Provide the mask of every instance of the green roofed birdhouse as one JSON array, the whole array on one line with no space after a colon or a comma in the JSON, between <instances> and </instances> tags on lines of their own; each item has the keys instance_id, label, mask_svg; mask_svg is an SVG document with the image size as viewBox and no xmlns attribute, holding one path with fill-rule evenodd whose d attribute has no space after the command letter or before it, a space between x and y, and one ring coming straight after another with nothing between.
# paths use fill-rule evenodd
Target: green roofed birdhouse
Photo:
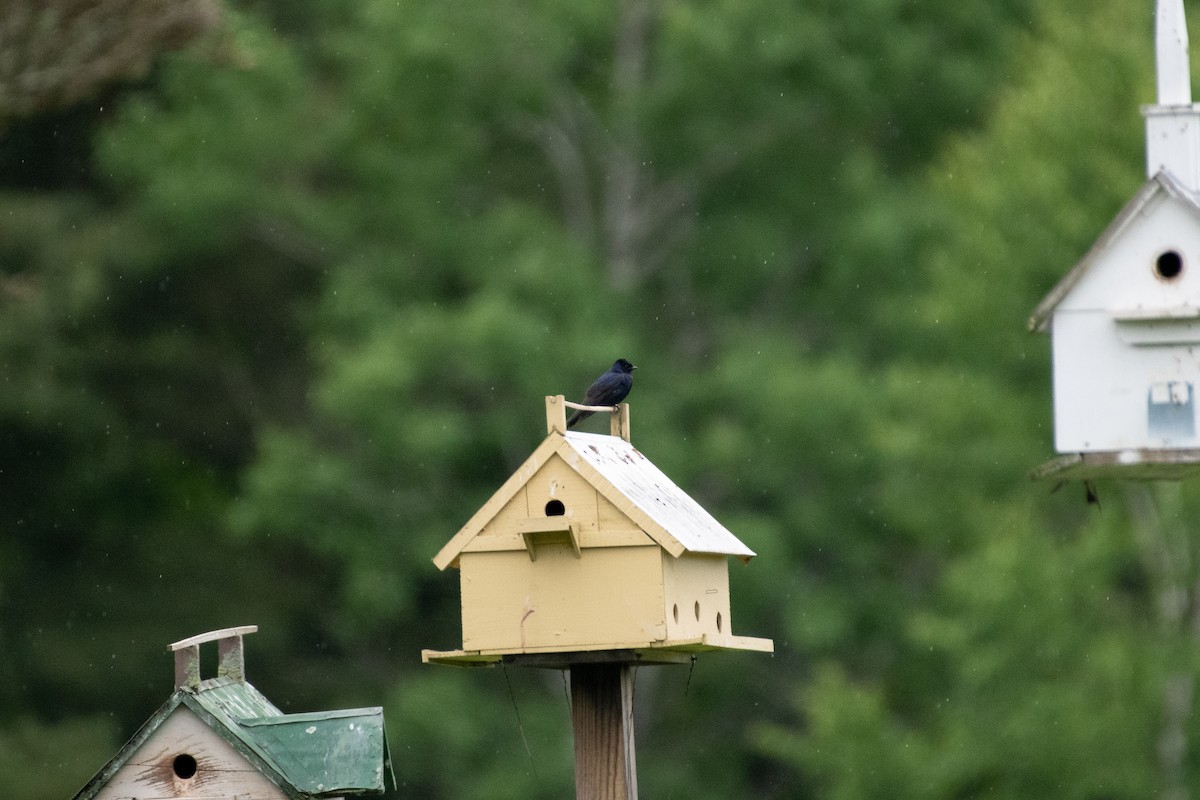
<instances>
[{"instance_id":1,"label":"green roofed birdhouse","mask_svg":"<svg viewBox=\"0 0 1200 800\"><path fill-rule=\"evenodd\" d=\"M218 798L266 800L302 800L383 795L387 784L394 786L381 708L367 708L314 713L284 714L244 679L243 635L257 630L256 626L242 626L199 635L169 645L176 658L176 689L167 701L76 796L74 800L214 800ZM200 645L215 641L220 661L215 678L200 680Z\"/></svg>"},{"instance_id":2,"label":"green roofed birdhouse","mask_svg":"<svg viewBox=\"0 0 1200 800\"><path fill-rule=\"evenodd\" d=\"M567 432L564 398L546 397L548 435L521 466L434 557L437 568L457 567L460 573L463 642L461 651L423 651L424 661L464 665L493 663L508 657L621 651L629 661L677 661L703 650L774 651L771 640L733 635L727 561L732 556L747 562L755 554L637 450L628 439L628 405L622 404L614 410L614 435Z\"/></svg>"}]
</instances>

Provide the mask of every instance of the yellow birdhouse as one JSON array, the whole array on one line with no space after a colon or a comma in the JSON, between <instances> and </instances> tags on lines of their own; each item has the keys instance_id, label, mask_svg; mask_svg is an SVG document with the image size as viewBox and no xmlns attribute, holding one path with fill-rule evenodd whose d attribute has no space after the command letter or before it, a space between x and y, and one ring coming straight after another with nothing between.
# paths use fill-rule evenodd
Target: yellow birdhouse
<instances>
[{"instance_id":1,"label":"yellow birdhouse","mask_svg":"<svg viewBox=\"0 0 1200 800\"><path fill-rule=\"evenodd\" d=\"M622 404L614 414L614 436L566 431L564 397L547 397L547 438L433 559L438 568L458 567L461 581L463 650L423 652L423 661L464 665L493 663L507 656L622 651L627 660L677 661L703 650L774 651L771 640L733 635L727 563L731 555L747 561L756 554L675 484L628 441L628 406Z\"/></svg>"}]
</instances>

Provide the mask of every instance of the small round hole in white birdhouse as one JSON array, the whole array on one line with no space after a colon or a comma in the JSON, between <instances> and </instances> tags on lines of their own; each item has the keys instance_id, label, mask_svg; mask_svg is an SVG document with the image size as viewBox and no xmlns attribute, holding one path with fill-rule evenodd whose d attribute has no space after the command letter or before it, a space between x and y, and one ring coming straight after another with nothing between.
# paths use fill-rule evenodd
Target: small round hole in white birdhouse
<instances>
[{"instance_id":1,"label":"small round hole in white birdhouse","mask_svg":"<svg viewBox=\"0 0 1200 800\"><path fill-rule=\"evenodd\" d=\"M1178 278L1182 274L1183 268L1183 263L1182 258L1179 252L1175 250L1167 250L1162 253L1156 258L1154 268L1155 275L1159 278L1166 281L1172 281Z\"/></svg>"},{"instance_id":2,"label":"small round hole in white birdhouse","mask_svg":"<svg viewBox=\"0 0 1200 800\"><path fill-rule=\"evenodd\" d=\"M679 621L679 608L678 604L673 604L673 617L675 622L678 623Z\"/></svg>"},{"instance_id":3,"label":"small round hole in white birdhouse","mask_svg":"<svg viewBox=\"0 0 1200 800\"><path fill-rule=\"evenodd\" d=\"M555 499L547 502L544 509L547 517L564 515L565 511L565 506L560 500Z\"/></svg>"},{"instance_id":4,"label":"small round hole in white birdhouse","mask_svg":"<svg viewBox=\"0 0 1200 800\"><path fill-rule=\"evenodd\" d=\"M722 632L722 616L720 612L716 613L716 628L718 632Z\"/></svg>"},{"instance_id":5,"label":"small round hole in white birdhouse","mask_svg":"<svg viewBox=\"0 0 1200 800\"><path fill-rule=\"evenodd\" d=\"M701 616L700 604L697 600L694 605L694 612L697 623L698 621L699 623Z\"/></svg>"},{"instance_id":6,"label":"small round hole in white birdhouse","mask_svg":"<svg viewBox=\"0 0 1200 800\"><path fill-rule=\"evenodd\" d=\"M185 753L175 757L172 764L175 775L181 779L190 779L196 774L197 768L197 763L194 757Z\"/></svg>"}]
</instances>

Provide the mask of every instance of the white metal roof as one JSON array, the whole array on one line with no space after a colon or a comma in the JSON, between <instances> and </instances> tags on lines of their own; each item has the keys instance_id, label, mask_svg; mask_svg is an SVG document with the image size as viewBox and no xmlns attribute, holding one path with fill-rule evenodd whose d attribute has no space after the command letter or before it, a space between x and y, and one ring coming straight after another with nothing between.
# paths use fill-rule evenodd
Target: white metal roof
<instances>
[{"instance_id":1,"label":"white metal roof","mask_svg":"<svg viewBox=\"0 0 1200 800\"><path fill-rule=\"evenodd\" d=\"M568 432L563 437L569 448L618 492L688 551L738 556L745 559L756 554L688 495L631 444L620 437L586 433Z\"/></svg>"}]
</instances>

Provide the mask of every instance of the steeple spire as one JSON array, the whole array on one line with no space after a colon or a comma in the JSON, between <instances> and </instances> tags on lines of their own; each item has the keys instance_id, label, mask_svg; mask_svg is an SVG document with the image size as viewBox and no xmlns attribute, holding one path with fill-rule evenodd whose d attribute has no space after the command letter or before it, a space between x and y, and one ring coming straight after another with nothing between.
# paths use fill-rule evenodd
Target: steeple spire
<instances>
[{"instance_id":1,"label":"steeple spire","mask_svg":"<svg viewBox=\"0 0 1200 800\"><path fill-rule=\"evenodd\" d=\"M1188 37L1182 0L1158 0L1155 17L1156 37L1157 95L1159 106L1186 106L1192 104L1188 46Z\"/></svg>"},{"instance_id":2,"label":"steeple spire","mask_svg":"<svg viewBox=\"0 0 1200 800\"><path fill-rule=\"evenodd\" d=\"M1147 176L1152 177L1161 171L1168 172L1180 185L1193 192L1200 192L1200 105L1192 103L1187 31L1182 0L1157 0L1155 19L1156 34L1157 104L1142 107L1146 123Z\"/></svg>"}]
</instances>

